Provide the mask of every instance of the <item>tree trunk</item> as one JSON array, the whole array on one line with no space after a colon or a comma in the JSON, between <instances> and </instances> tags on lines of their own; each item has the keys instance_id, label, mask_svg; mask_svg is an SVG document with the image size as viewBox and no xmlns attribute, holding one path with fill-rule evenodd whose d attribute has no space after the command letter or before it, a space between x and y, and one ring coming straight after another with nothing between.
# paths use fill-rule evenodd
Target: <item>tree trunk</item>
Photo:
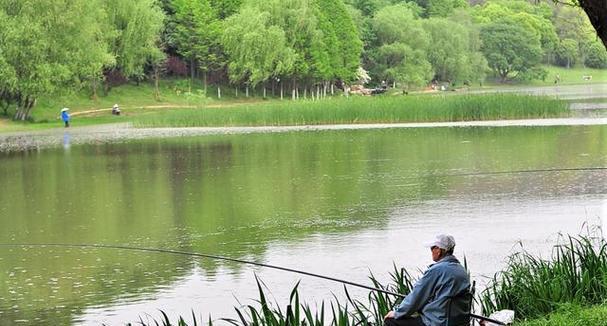
<instances>
[{"instance_id":1,"label":"tree trunk","mask_svg":"<svg viewBox=\"0 0 607 326\"><path fill-rule=\"evenodd\" d=\"M603 0L579 0L579 4L581 8L585 11L591 23L595 29L599 38L601 39L606 49L607 49L607 1Z\"/></svg>"},{"instance_id":2,"label":"tree trunk","mask_svg":"<svg viewBox=\"0 0 607 326\"><path fill-rule=\"evenodd\" d=\"M107 79L108 78L104 78L103 86L104 96L106 96L108 95L111 88L110 83Z\"/></svg>"},{"instance_id":3,"label":"tree trunk","mask_svg":"<svg viewBox=\"0 0 607 326\"><path fill-rule=\"evenodd\" d=\"M238 97L238 87L235 87L235 97Z\"/></svg>"},{"instance_id":4,"label":"tree trunk","mask_svg":"<svg viewBox=\"0 0 607 326\"><path fill-rule=\"evenodd\" d=\"M191 81L189 89L189 92L191 92L191 86L194 82L195 78L195 60L192 58L190 61L190 65Z\"/></svg>"},{"instance_id":5,"label":"tree trunk","mask_svg":"<svg viewBox=\"0 0 607 326\"><path fill-rule=\"evenodd\" d=\"M205 96L206 96L208 88L207 79L207 72L206 69L203 73L203 78L204 92Z\"/></svg>"},{"instance_id":6,"label":"tree trunk","mask_svg":"<svg viewBox=\"0 0 607 326\"><path fill-rule=\"evenodd\" d=\"M266 96L266 88L264 84L263 86L263 97L265 100Z\"/></svg>"},{"instance_id":7,"label":"tree trunk","mask_svg":"<svg viewBox=\"0 0 607 326\"><path fill-rule=\"evenodd\" d=\"M248 98L249 96L249 88L248 84L245 88L246 97Z\"/></svg>"},{"instance_id":8,"label":"tree trunk","mask_svg":"<svg viewBox=\"0 0 607 326\"><path fill-rule=\"evenodd\" d=\"M283 84L281 81L280 83L280 99L283 100L284 96L283 98L284 92Z\"/></svg>"},{"instance_id":9,"label":"tree trunk","mask_svg":"<svg viewBox=\"0 0 607 326\"><path fill-rule=\"evenodd\" d=\"M26 96L25 98L18 102L18 106L15 115L14 119L17 120L24 121L28 119L30 115L32 109L35 104L36 100L34 98L30 98L30 96Z\"/></svg>"},{"instance_id":10,"label":"tree trunk","mask_svg":"<svg viewBox=\"0 0 607 326\"><path fill-rule=\"evenodd\" d=\"M97 78L93 78L92 83L92 94L91 99L94 101L96 101L98 98L97 92L98 82Z\"/></svg>"},{"instance_id":11,"label":"tree trunk","mask_svg":"<svg viewBox=\"0 0 607 326\"><path fill-rule=\"evenodd\" d=\"M35 106L36 100L35 98L31 98L28 102L26 114L25 119L29 118L31 114L31 112L34 106Z\"/></svg>"},{"instance_id":12,"label":"tree trunk","mask_svg":"<svg viewBox=\"0 0 607 326\"><path fill-rule=\"evenodd\" d=\"M295 83L295 79L293 79L292 84L292 100L295 100L296 98Z\"/></svg>"},{"instance_id":13,"label":"tree trunk","mask_svg":"<svg viewBox=\"0 0 607 326\"><path fill-rule=\"evenodd\" d=\"M331 92L332 97L334 94L334 84L332 81L330 86Z\"/></svg>"},{"instance_id":14,"label":"tree trunk","mask_svg":"<svg viewBox=\"0 0 607 326\"><path fill-rule=\"evenodd\" d=\"M155 86L154 92L154 96L156 101L159 101L160 99L159 82L160 76L159 69L158 65L155 65L154 68L154 88Z\"/></svg>"},{"instance_id":15,"label":"tree trunk","mask_svg":"<svg viewBox=\"0 0 607 326\"><path fill-rule=\"evenodd\" d=\"M221 99L221 89L219 84L217 89L218 95L218 99Z\"/></svg>"}]
</instances>

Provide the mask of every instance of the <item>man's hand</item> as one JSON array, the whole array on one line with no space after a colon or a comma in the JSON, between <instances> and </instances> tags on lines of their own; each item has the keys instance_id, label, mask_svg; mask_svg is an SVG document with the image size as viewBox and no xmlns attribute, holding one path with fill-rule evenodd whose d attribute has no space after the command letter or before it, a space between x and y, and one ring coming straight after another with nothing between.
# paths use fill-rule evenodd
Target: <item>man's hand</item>
<instances>
[{"instance_id":1,"label":"man's hand","mask_svg":"<svg viewBox=\"0 0 607 326\"><path fill-rule=\"evenodd\" d=\"M394 318L394 311L390 311L385 315L384 319L393 318Z\"/></svg>"}]
</instances>

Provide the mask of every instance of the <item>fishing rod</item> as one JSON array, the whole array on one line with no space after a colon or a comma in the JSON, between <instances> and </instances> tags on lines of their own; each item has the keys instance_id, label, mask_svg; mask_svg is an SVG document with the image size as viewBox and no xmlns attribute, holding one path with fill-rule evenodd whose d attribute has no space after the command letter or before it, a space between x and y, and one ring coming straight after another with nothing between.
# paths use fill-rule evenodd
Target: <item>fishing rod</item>
<instances>
[{"instance_id":1,"label":"fishing rod","mask_svg":"<svg viewBox=\"0 0 607 326\"><path fill-rule=\"evenodd\" d=\"M172 254L186 256L228 261L257 266L290 272L332 281L378 292L403 298L407 296L400 293L389 291L379 288L368 286L350 281L332 277L291 268L274 265L215 255L169 249L142 247L119 245L89 244L50 243L0 243L0 247L40 247L77 248L112 249ZM505 323L482 316L470 313L470 317L486 321L500 325L506 325Z\"/></svg>"},{"instance_id":2,"label":"fishing rod","mask_svg":"<svg viewBox=\"0 0 607 326\"><path fill-rule=\"evenodd\" d=\"M458 173L454 174L434 175L427 175L433 177L449 177L472 176L493 175L512 174L535 173L551 172L586 171L598 171L607 170L607 167L579 167L577 168L552 168L542 169L520 170L501 171L481 172Z\"/></svg>"}]
</instances>

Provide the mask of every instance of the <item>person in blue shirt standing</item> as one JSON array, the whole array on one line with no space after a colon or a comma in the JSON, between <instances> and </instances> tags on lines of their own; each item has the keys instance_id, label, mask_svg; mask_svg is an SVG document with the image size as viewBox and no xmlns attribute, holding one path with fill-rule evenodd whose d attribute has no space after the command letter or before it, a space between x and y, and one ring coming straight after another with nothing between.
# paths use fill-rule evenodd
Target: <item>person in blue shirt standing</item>
<instances>
[{"instance_id":1,"label":"person in blue shirt standing","mask_svg":"<svg viewBox=\"0 0 607 326\"><path fill-rule=\"evenodd\" d=\"M66 128L69 127L70 117L69 112L68 114L69 109L67 108L63 108L61 111L61 118L64 123Z\"/></svg>"},{"instance_id":2,"label":"person in blue shirt standing","mask_svg":"<svg viewBox=\"0 0 607 326\"><path fill-rule=\"evenodd\" d=\"M385 316L384 326L438 326L453 325L453 321L449 320L465 319L469 314L469 299L466 295L470 290L470 279L468 273L453 254L455 246L455 239L450 235L441 234L436 236L434 240L425 245L431 249L433 263L426 271L403 301Z\"/></svg>"}]
</instances>

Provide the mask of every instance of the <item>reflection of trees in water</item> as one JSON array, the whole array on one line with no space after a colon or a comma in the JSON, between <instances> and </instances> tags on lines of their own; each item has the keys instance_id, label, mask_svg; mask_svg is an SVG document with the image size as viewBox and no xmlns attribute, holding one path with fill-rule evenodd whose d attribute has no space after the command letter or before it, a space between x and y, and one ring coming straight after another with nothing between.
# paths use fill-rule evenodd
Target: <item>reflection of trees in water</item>
<instances>
[{"instance_id":1,"label":"reflection of trees in water","mask_svg":"<svg viewBox=\"0 0 607 326\"><path fill-rule=\"evenodd\" d=\"M564 173L523 176L514 175L455 177L450 174L560 167L605 166L607 147L604 127L554 127L550 128L461 128L374 130L202 137L138 141L123 144L73 147L68 161L60 150L5 155L0 166L0 182L11 185L11 191L0 196L2 215L20 217L0 220L0 237L24 242L56 242L126 244L172 248L261 261L272 242L299 242L312 234L344 232L383 227L395 206L412 205L447 196L455 191L474 200L474 193L527 192L529 196L540 196L551 189L584 193L596 191L604 181L590 173ZM25 252L16 250L1 257L0 268L9 272L18 266L28 271L11 280L7 274L0 274L0 298L11 298L10 289L19 289L22 295L15 299L33 304L33 308L23 308L15 315L11 309L2 309L16 317L29 320L38 315L54 321L48 307L69 303L59 310L63 316L73 316L75 311L91 304L107 303L126 295L149 292L160 286L169 285L188 271L194 263L186 258L167 255L139 255L110 251ZM204 259L197 262L209 276L223 267L238 273L244 266ZM50 279L64 280L53 299ZM2 300L2 307L10 306L11 300ZM79 280L82 287L72 287Z\"/></svg>"}]
</instances>

